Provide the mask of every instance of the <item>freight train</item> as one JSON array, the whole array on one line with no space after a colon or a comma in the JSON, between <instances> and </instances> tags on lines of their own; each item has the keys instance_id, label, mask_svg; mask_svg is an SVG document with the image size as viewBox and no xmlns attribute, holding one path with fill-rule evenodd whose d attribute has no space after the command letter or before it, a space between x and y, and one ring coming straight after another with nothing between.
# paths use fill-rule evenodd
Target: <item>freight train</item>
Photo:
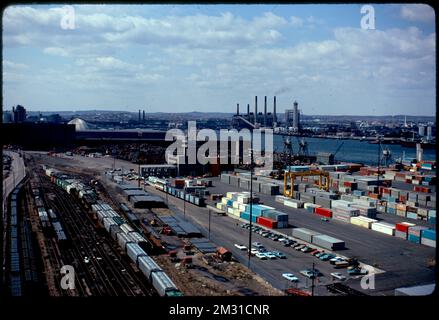
<instances>
[{"instance_id":1,"label":"freight train","mask_svg":"<svg viewBox=\"0 0 439 320\"><path fill-rule=\"evenodd\" d=\"M108 204L103 201L99 200L93 190L75 179L69 177L54 169L46 168L46 175L56 184L75 197L83 200L84 196L88 195L93 202L87 202L99 222L103 226L110 236L120 247L127 255L134 264L138 267L155 289L160 296L182 296L181 292L170 278L154 260L145 252L144 248L148 241L139 233L133 229L133 227ZM132 213L127 216L132 223L136 222L136 217ZM129 211L126 206L122 206L122 210Z\"/></svg>"}]
</instances>

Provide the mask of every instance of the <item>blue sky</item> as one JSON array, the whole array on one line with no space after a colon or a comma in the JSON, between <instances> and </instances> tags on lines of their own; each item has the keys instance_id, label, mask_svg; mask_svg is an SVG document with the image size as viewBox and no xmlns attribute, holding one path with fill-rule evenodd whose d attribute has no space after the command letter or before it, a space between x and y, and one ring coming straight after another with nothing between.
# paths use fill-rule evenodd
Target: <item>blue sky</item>
<instances>
[{"instance_id":1,"label":"blue sky","mask_svg":"<svg viewBox=\"0 0 439 320\"><path fill-rule=\"evenodd\" d=\"M214 5L74 6L75 29L62 29L60 23L68 10L63 6L10 6L3 13L3 109L9 109L18 103L34 111L102 109L136 111L140 108L153 112L180 112L195 111L234 112L237 104L253 106L254 96L258 94L260 102L267 94L270 108L273 95L277 94L278 112L283 112L296 99L304 114L357 115L435 115L435 18L433 9L425 5L374 5L376 30L364 30L360 29L361 5L271 5Z\"/></svg>"}]
</instances>

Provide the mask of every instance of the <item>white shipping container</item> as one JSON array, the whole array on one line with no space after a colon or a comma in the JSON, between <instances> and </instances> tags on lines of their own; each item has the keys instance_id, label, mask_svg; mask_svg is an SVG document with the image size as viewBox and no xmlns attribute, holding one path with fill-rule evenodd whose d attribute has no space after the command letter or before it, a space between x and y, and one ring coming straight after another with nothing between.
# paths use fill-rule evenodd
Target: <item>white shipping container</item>
<instances>
[{"instance_id":1,"label":"white shipping container","mask_svg":"<svg viewBox=\"0 0 439 320\"><path fill-rule=\"evenodd\" d=\"M371 228L372 230L386 234L393 236L394 236L395 232L395 226L390 224L381 222L376 222L378 223L372 223Z\"/></svg>"}]
</instances>

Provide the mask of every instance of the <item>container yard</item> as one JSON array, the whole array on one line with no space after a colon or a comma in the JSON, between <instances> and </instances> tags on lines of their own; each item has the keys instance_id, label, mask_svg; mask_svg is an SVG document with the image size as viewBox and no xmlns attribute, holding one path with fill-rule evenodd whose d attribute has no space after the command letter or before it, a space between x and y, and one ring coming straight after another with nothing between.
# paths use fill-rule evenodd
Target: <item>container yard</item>
<instances>
[{"instance_id":1,"label":"container yard","mask_svg":"<svg viewBox=\"0 0 439 320\"><path fill-rule=\"evenodd\" d=\"M173 296L198 295L196 284L206 286L202 294L209 295L215 293L238 295L245 281L255 296L258 291L276 295L285 294L286 287L306 294L329 295L392 295L402 282L408 287L420 283L431 283L434 270L434 253L436 243L435 218L435 176L421 168L404 176L404 181L397 175L400 171L382 169L380 176L374 175L375 170L356 166L295 166L288 169L303 174L295 178L293 185L266 175L254 174L251 194L249 183L240 181L251 180L247 171L223 173L214 178L186 177L167 178L150 176L139 182L129 180L123 171L113 172L100 163L100 158L81 158L71 167L64 166L62 161L45 156L33 158L36 175L33 190L44 190L42 197L31 197L42 239L52 234L53 242L45 242L43 249L52 252L48 261L41 263L56 269L62 256L68 256L82 267L78 270L85 282L74 295L142 295ZM75 243L87 246L87 240L82 238L82 233L105 244L100 250L100 256L109 264L92 272L88 271L92 254L80 255ZM375 276L379 287L373 292L362 289L360 283L364 275ZM304 273L313 266L320 271L319 282L313 285ZM112 270L118 267L108 261L114 255L129 273L124 275ZM288 283L279 270L291 271L299 280L295 284ZM330 275L336 271L347 279L334 285L334 278ZM104 279L110 274L118 279L112 286L104 285ZM209 272L201 283L195 281L205 267ZM261 188L263 184L277 186L277 192ZM58 296L64 294L56 285L57 279L51 279ZM220 260L229 253L234 264ZM430 189L414 188L413 180ZM260 276L259 284L250 283L248 279ZM391 274L401 274L398 284L392 279ZM324 168L325 175L309 176ZM80 226L73 219L80 216L83 222ZM51 198L51 194L65 201L61 202ZM404 266L404 274L400 271L396 266ZM227 278L229 282L220 282L221 277ZM129 289L128 283L139 284ZM128 169L129 163L119 161ZM405 259L405 251L412 259ZM283 193L292 189L293 193Z\"/></svg>"}]
</instances>

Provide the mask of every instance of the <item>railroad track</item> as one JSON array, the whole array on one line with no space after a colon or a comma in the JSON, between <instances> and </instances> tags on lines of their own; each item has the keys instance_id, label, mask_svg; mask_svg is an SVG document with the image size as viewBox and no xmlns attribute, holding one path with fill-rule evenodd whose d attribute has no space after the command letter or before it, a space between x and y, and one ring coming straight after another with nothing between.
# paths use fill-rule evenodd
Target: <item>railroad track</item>
<instances>
[{"instance_id":1,"label":"railroad track","mask_svg":"<svg viewBox=\"0 0 439 320\"><path fill-rule=\"evenodd\" d=\"M63 256L71 254L69 260L78 269L79 273L83 275L92 295L97 295L116 296L120 295L129 296L137 296L152 295L154 291L145 285L145 279L133 272L130 264L117 257L120 256L115 249L113 240L98 234L93 226L94 222L91 219L78 204L75 198L63 191L43 177L40 179L45 189L45 193L52 193L55 195L54 199L48 201L55 210L60 213L60 219L68 232L73 244L72 249L67 252L62 252ZM90 261L87 265L84 261L85 256L89 257ZM98 256L100 260L95 259Z\"/></svg>"}]
</instances>

